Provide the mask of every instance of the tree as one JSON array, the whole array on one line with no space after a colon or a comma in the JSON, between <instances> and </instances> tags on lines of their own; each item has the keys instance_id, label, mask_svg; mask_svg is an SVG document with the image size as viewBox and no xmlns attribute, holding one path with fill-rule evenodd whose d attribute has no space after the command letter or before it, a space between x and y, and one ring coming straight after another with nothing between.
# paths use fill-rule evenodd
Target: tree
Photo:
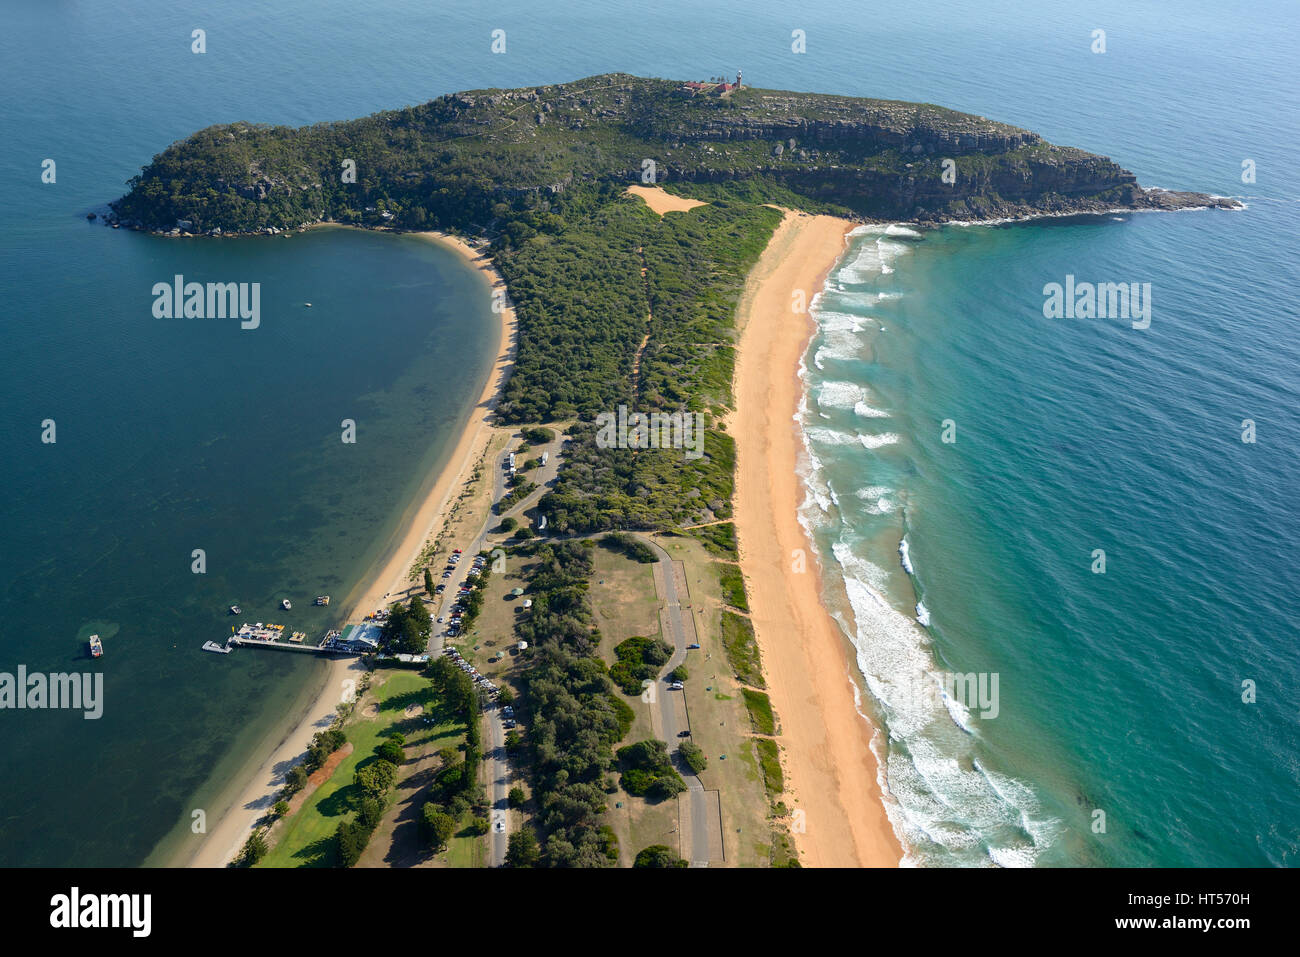
<instances>
[{"instance_id":1,"label":"tree","mask_svg":"<svg viewBox=\"0 0 1300 957\"><path fill-rule=\"evenodd\" d=\"M535 867L540 859L540 852L535 834L530 828L525 827L509 836L507 853L505 859L505 866L515 868Z\"/></svg>"},{"instance_id":2,"label":"tree","mask_svg":"<svg viewBox=\"0 0 1300 957\"><path fill-rule=\"evenodd\" d=\"M515 786L510 789L507 799L508 803L511 808L519 808L523 806L526 800L523 790L519 786Z\"/></svg>"},{"instance_id":3,"label":"tree","mask_svg":"<svg viewBox=\"0 0 1300 957\"><path fill-rule=\"evenodd\" d=\"M390 762L395 765L403 764L405 757L404 751L401 744L392 739L387 739L377 747L376 752L383 760Z\"/></svg>"},{"instance_id":4,"label":"tree","mask_svg":"<svg viewBox=\"0 0 1300 957\"><path fill-rule=\"evenodd\" d=\"M439 805L433 802L426 802L422 809L420 826L422 834L426 842L435 852L444 849L454 833L456 822L451 816L445 813Z\"/></svg>"},{"instance_id":5,"label":"tree","mask_svg":"<svg viewBox=\"0 0 1300 957\"><path fill-rule=\"evenodd\" d=\"M707 760L701 748L692 742L683 742L679 748L679 752L690 768L698 774L707 768Z\"/></svg>"},{"instance_id":6,"label":"tree","mask_svg":"<svg viewBox=\"0 0 1300 957\"><path fill-rule=\"evenodd\" d=\"M341 821L337 828L335 834L336 853L338 865L342 867L351 867L356 863L368 842L369 832L361 826L350 821Z\"/></svg>"},{"instance_id":7,"label":"tree","mask_svg":"<svg viewBox=\"0 0 1300 957\"><path fill-rule=\"evenodd\" d=\"M436 588L431 571L427 566L424 570L424 583L426 592L431 597L435 595Z\"/></svg>"},{"instance_id":8,"label":"tree","mask_svg":"<svg viewBox=\"0 0 1300 957\"><path fill-rule=\"evenodd\" d=\"M279 800L274 805L272 809L273 815L277 818L282 818L289 812L289 803L284 800Z\"/></svg>"},{"instance_id":9,"label":"tree","mask_svg":"<svg viewBox=\"0 0 1300 957\"><path fill-rule=\"evenodd\" d=\"M500 533L508 533L513 531L517 528L518 524L517 520L513 517L507 517L502 520L497 527L496 531Z\"/></svg>"},{"instance_id":10,"label":"tree","mask_svg":"<svg viewBox=\"0 0 1300 957\"><path fill-rule=\"evenodd\" d=\"M259 828L250 835L244 845L238 860L239 866L246 867L251 867L262 859L269 850L263 830Z\"/></svg>"},{"instance_id":11,"label":"tree","mask_svg":"<svg viewBox=\"0 0 1300 957\"><path fill-rule=\"evenodd\" d=\"M502 687L498 693L498 703L502 706L513 705L515 698L513 691L508 687Z\"/></svg>"},{"instance_id":12,"label":"tree","mask_svg":"<svg viewBox=\"0 0 1300 957\"><path fill-rule=\"evenodd\" d=\"M652 845L637 853L634 863L634 868L684 868L688 866L688 862L678 857L665 845Z\"/></svg>"}]
</instances>

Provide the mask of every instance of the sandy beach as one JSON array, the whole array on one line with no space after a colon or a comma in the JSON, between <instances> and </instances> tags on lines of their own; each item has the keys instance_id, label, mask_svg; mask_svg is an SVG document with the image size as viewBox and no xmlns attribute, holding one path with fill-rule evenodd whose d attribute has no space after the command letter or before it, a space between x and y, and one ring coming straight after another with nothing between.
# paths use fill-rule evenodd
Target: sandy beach
<instances>
[{"instance_id":1,"label":"sandy beach","mask_svg":"<svg viewBox=\"0 0 1300 957\"><path fill-rule=\"evenodd\" d=\"M421 553L426 542L441 525L457 490L464 484L492 432L488 417L496 404L514 358L516 343L516 321L513 309L506 308L498 312L496 360L479 397L445 465L407 523L405 531L364 586L346 620L352 622L387 604L388 595L404 590L409 571ZM224 814L209 823L209 831L196 848L188 849L172 862L173 866L223 867L236 856L260 816L275 802L289 768L301 759L313 735L330 724L350 685L346 683L360 675L362 667L357 659L331 660L323 688L301 719L289 729L248 780ZM413 234L451 249L484 274L493 293L505 286L488 259L462 240L439 232Z\"/></svg>"},{"instance_id":2,"label":"sandy beach","mask_svg":"<svg viewBox=\"0 0 1300 957\"><path fill-rule=\"evenodd\" d=\"M813 548L796 516L805 492L796 470L802 446L796 415L804 388L797 369L815 328L811 316L792 313L792 292L800 289L809 303L845 247L845 234L855 224L843 219L788 212L749 278L738 312L740 338L735 381L736 410L728 428L737 442L736 521L741 564L771 700L780 721L788 806L803 811L806 830L793 836L805 867L897 866L903 853L886 815L877 779L877 762L869 747L874 729L857 713L849 676L851 665L844 637L822 603L818 566ZM803 571L795 571L798 555L803 556Z\"/></svg>"}]
</instances>

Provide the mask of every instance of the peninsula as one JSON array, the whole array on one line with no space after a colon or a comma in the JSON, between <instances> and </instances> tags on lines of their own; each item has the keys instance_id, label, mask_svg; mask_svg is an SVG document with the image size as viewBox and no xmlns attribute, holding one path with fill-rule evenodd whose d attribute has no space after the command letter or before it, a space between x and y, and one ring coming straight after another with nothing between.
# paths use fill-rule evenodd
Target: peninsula
<instances>
[{"instance_id":1,"label":"peninsula","mask_svg":"<svg viewBox=\"0 0 1300 957\"><path fill-rule=\"evenodd\" d=\"M793 290L812 300L856 223L898 221L923 224L1240 205L1205 194L1145 189L1115 162L1005 124L931 105L793 92L612 74L531 89L470 91L357 120L294 129L237 123L205 129L156 155L112 208L116 224L172 235L274 234L325 223L453 234L470 240L504 282L518 327L514 365L497 398L484 451L527 450L530 431L546 454L507 467L513 491L490 487L500 465L465 487L503 518L459 544L474 551L500 548L510 570L488 585L518 616L485 614L456 653L510 690L509 736L499 750L529 786L493 813L492 861L547 865L897 865L903 853L886 817L870 728L855 710L845 638L819 602L817 577L790 571L790 554L812 550L798 523L797 365L813 328L805 310L791 317ZM607 441L596 422L629 411L649 421L702 422L702 443ZM366 593L371 604L418 588L422 556L436 552L418 547L434 530L425 520L403 555ZM477 717L470 716L466 751L478 762ZM664 700L640 691L656 681Z\"/></svg>"}]
</instances>

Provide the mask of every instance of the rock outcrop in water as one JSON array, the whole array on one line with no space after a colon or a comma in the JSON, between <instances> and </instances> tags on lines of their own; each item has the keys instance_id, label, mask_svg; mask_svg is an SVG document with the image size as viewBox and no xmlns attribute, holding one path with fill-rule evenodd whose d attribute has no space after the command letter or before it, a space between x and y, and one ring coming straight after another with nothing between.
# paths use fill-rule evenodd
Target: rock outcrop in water
<instances>
[{"instance_id":1,"label":"rock outcrop in water","mask_svg":"<svg viewBox=\"0 0 1300 957\"><path fill-rule=\"evenodd\" d=\"M179 219L191 221L199 233L267 232L323 221L490 231L519 211L540 215L571 200L571 193L649 180L706 196L736 196L881 219L936 223L1127 209L1234 208L1236 201L1202 194L1142 189L1133 175L1105 157L1047 143L1033 132L933 105L743 88L722 96L701 94L679 82L612 74L554 86L451 94L422 105L350 121L292 129L239 123L205 129L165 150L131 182L131 191L113 206L119 220L153 230L170 230Z\"/></svg>"}]
</instances>

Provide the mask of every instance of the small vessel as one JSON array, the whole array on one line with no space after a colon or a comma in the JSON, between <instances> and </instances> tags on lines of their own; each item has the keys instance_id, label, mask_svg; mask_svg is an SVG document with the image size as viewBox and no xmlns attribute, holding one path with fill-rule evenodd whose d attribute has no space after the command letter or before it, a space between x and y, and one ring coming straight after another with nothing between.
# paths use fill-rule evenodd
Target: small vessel
<instances>
[{"instance_id":1,"label":"small vessel","mask_svg":"<svg viewBox=\"0 0 1300 957\"><path fill-rule=\"evenodd\" d=\"M103 656L103 647L99 635L96 634L89 637L88 641L91 657L96 658Z\"/></svg>"},{"instance_id":2,"label":"small vessel","mask_svg":"<svg viewBox=\"0 0 1300 957\"><path fill-rule=\"evenodd\" d=\"M288 640L291 642L300 644L304 643L307 636L305 632L293 632Z\"/></svg>"},{"instance_id":3,"label":"small vessel","mask_svg":"<svg viewBox=\"0 0 1300 957\"><path fill-rule=\"evenodd\" d=\"M312 303L310 302L305 302L304 305L305 307L310 308L312 307Z\"/></svg>"},{"instance_id":4,"label":"small vessel","mask_svg":"<svg viewBox=\"0 0 1300 957\"><path fill-rule=\"evenodd\" d=\"M281 601L281 607L285 610L290 610L292 607L290 600L286 598Z\"/></svg>"},{"instance_id":5,"label":"small vessel","mask_svg":"<svg viewBox=\"0 0 1300 957\"><path fill-rule=\"evenodd\" d=\"M314 601L315 606L328 606L330 603L330 596L326 595L324 596L317 596Z\"/></svg>"},{"instance_id":6,"label":"small vessel","mask_svg":"<svg viewBox=\"0 0 1300 957\"><path fill-rule=\"evenodd\" d=\"M229 606L229 613L233 615L238 615L242 613L242 610L240 606L236 604Z\"/></svg>"}]
</instances>

